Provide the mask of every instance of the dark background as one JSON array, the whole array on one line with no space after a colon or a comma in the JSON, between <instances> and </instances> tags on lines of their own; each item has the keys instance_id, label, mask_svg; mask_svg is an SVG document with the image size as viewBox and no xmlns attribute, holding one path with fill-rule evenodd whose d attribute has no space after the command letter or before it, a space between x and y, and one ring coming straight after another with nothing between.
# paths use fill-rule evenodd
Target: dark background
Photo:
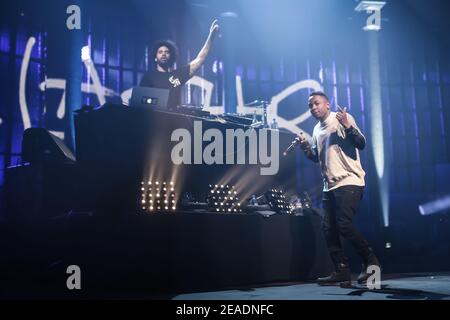
<instances>
[{"instance_id":1,"label":"dark background","mask_svg":"<svg viewBox=\"0 0 450 320\"><path fill-rule=\"evenodd\" d=\"M257 99L268 99L295 82L307 79L318 80L329 95L334 109L337 104L346 106L370 141L369 128L368 34L362 30L367 17L365 13L353 11L358 3L350 0L210 1L203 0L167 1L97 1L81 1L83 42L90 45L93 59L102 84L117 94L106 98L112 102L120 101L119 94L137 84L145 71L151 66L151 57L146 56L153 41L168 38L174 40L180 48L179 66L188 63L199 51L206 37L211 22L223 12L232 11L239 15L234 24L237 32L232 35L237 64L236 73L242 76L245 103ZM405 254L395 262L404 270L435 269L444 270L448 265L448 211L432 216L420 216L418 205L449 194L450 162L450 67L448 55L450 44L450 22L445 16L449 8L447 1L389 0L382 11L382 30L378 33L386 156L390 174L390 193L389 228L384 228L381 221L381 213L374 209L371 183L376 176L368 147L362 154L363 165L367 173L367 186L357 223L378 249L388 255L400 252ZM64 91L57 89L40 90L38 85L48 78L66 79L68 72L68 31L65 26L67 1L2 1L0 13L0 190L3 189L6 168L20 163L22 135L24 128L19 106L19 75L27 38L37 38L27 76L26 96L32 126L63 132L68 131L68 116L60 118L55 114ZM298 155L297 172L297 192L308 191L317 205L320 201L322 183L318 167ZM198 75L215 84L212 105L223 105L222 74L212 66L223 58L225 39L219 38ZM306 111L308 90L303 90L286 99L280 108L280 116L291 119ZM192 88L184 90L182 102L197 105L202 103L201 94ZM82 104L98 105L97 95L83 93ZM300 127L311 134L315 122L310 118ZM83 82L89 79L83 66ZM385 249L385 242L391 242L391 249Z\"/></svg>"}]
</instances>

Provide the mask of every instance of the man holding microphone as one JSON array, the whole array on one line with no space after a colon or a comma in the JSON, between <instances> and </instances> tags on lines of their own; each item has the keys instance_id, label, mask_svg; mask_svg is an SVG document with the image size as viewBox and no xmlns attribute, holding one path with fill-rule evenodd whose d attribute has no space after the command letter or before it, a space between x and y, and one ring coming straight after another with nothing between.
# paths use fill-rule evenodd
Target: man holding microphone
<instances>
[{"instance_id":1,"label":"man holding microphone","mask_svg":"<svg viewBox=\"0 0 450 320\"><path fill-rule=\"evenodd\" d=\"M319 163L324 181L323 196L323 206L324 210L323 229L330 255L336 270L329 276L317 279L318 285L334 285L338 284L345 286L351 285L351 276L348 259L344 253L341 241L341 236L351 243L363 260L363 269L358 278L358 283L365 283L370 275L367 271L368 266L373 265L379 266L380 264L376 256L366 240L356 228L353 223L353 219L363 194L365 183L364 179L365 173L361 165L359 151L364 149L366 141L364 136L358 127L353 117L340 107L338 112L331 112L329 99L324 92L311 92L308 103L311 114L319 121L314 129L311 144L301 133L297 140L307 158L315 162Z\"/></svg>"}]
</instances>

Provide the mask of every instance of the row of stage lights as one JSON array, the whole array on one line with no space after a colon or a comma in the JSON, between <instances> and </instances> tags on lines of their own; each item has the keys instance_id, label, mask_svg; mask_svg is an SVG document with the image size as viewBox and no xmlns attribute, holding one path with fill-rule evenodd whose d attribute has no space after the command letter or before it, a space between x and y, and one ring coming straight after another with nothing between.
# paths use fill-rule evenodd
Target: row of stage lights
<instances>
[{"instance_id":1,"label":"row of stage lights","mask_svg":"<svg viewBox=\"0 0 450 320\"><path fill-rule=\"evenodd\" d=\"M176 211L175 187L173 182L165 183L167 182L154 181L150 181L146 182L142 181L141 184L141 206L142 210L147 211L159 211L157 210Z\"/></svg>"},{"instance_id":2,"label":"row of stage lights","mask_svg":"<svg viewBox=\"0 0 450 320\"><path fill-rule=\"evenodd\" d=\"M235 186L223 185L209 185L210 190L208 196L208 201L210 209L215 212L228 213L242 213L241 203L239 201L239 196L235 190Z\"/></svg>"},{"instance_id":3,"label":"row of stage lights","mask_svg":"<svg viewBox=\"0 0 450 320\"><path fill-rule=\"evenodd\" d=\"M146 182L141 181L141 206L142 210L151 212L156 211L177 211L175 189L174 182L168 182L152 181L150 180ZM209 209L213 212L222 213L242 213L243 209L239 200L239 196L234 186L224 185L210 185L207 200ZM281 189L271 189L264 194L271 209L277 213L286 214L290 213L295 209L293 205L289 204L286 197Z\"/></svg>"},{"instance_id":4,"label":"row of stage lights","mask_svg":"<svg viewBox=\"0 0 450 320\"><path fill-rule=\"evenodd\" d=\"M288 202L286 197L281 189L270 189L270 190L266 192L265 196L269 203L270 208L274 211L281 214L289 214L292 212L294 208Z\"/></svg>"}]
</instances>

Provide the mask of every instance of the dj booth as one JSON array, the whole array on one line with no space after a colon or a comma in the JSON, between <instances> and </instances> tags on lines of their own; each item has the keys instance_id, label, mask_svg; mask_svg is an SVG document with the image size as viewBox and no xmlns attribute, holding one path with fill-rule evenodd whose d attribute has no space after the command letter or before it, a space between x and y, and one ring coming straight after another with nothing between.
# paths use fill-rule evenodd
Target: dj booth
<instances>
[{"instance_id":1,"label":"dj booth","mask_svg":"<svg viewBox=\"0 0 450 320\"><path fill-rule=\"evenodd\" d=\"M183 194L189 194L201 203L212 189L222 184L234 186L243 210L252 195L260 196L270 189L282 189L287 196L297 193L296 164L298 154L293 153L283 158L282 153L296 137L288 132L276 131L280 142L270 144L265 155L277 155L272 163L261 161L261 139L270 140L272 132L260 133L263 129L251 128L251 123L233 116L217 118L193 109L175 112L133 108L121 105L108 104L98 109L81 108L75 115L76 141L76 161L68 170L63 166L56 171L54 166L43 170L33 165L23 168L11 168L8 174L10 183L27 194L18 182L20 176L26 175L26 181L31 181L35 171L39 171L40 181L51 181L43 186L40 182L34 184L48 202L60 198L61 193L70 193L69 199L57 207L46 206L34 215L53 219L49 226L40 222L30 228L27 236L39 252L47 252L49 264L56 260L65 265L80 265L86 278L87 287L128 287L167 292L202 290L281 281L306 281L329 273L332 268L321 229L320 209L305 209L302 215L284 214L267 214L263 211L219 213L203 208L185 208L182 204ZM216 137L223 136L223 146L228 132L253 130L257 139L258 162L250 159L251 142L247 136L244 145L235 144L233 149L234 163L231 164L230 149L213 155L224 164L205 164L205 157L200 157L195 148L206 151L212 139L201 139L202 134L207 135L208 129L213 129ZM142 210L142 188L150 182L173 182L177 201L174 210ZM191 163L174 164L173 150L180 141L172 138L174 133L180 129L191 137ZM275 174L263 176L261 168L278 167ZM25 204L30 202L16 197L16 203ZM239 155L245 148L245 154L237 165Z\"/></svg>"},{"instance_id":2,"label":"dj booth","mask_svg":"<svg viewBox=\"0 0 450 320\"><path fill-rule=\"evenodd\" d=\"M93 257L101 257L102 266L109 260L115 274L131 275L142 274L141 283L151 287L171 287L175 290L203 289L278 281L305 281L327 273L332 269L321 230L321 218L317 210L305 210L303 215L276 214L269 217L256 213L219 213L187 211L181 208L180 199L183 193L189 193L201 201L210 190L209 186L224 184L235 185L243 206L252 194L260 195L272 188L284 190L287 195L296 193L296 154L281 155L296 136L288 132L278 131L279 141L269 146L269 153L278 156L278 171L272 175L261 175L261 163L251 163L249 157L250 143L247 139L244 147L236 143L232 152L236 155L243 150L247 151L244 163L227 163L227 151L220 155L223 164L194 163L195 157L196 140L209 129L213 129L225 139L228 130L254 130L259 144L261 140L260 129L249 129L251 124L237 118L219 118L202 113L197 110L183 110L184 113L132 108L120 105L107 105L100 109L86 112L81 111L75 116L77 151L77 162L83 185L85 205L98 207L96 211L108 216L121 213L128 217L132 211L132 218L107 238L97 237L98 231L92 232L93 240L86 243L87 248L98 241L97 249L104 253L97 252ZM142 210L140 201L142 181L147 184L149 180L173 181L178 195L177 212L154 213ZM178 141L172 141L172 134L180 128L190 133L192 151L190 164L173 164L172 151ZM105 253L101 248L116 243L111 251ZM201 141L201 151L211 142ZM86 252L81 248L69 252ZM106 275L103 269L99 274ZM201 122L201 131L197 130ZM222 145L229 143L222 140Z\"/></svg>"},{"instance_id":3,"label":"dj booth","mask_svg":"<svg viewBox=\"0 0 450 320\"><path fill-rule=\"evenodd\" d=\"M185 113L126 107L122 105L106 105L97 110L79 111L75 116L77 160L83 193L78 203L83 203L88 208L94 206L98 209L112 208L119 209L123 212L141 210L141 184L151 182L173 182L178 206L184 194L190 193L196 200L203 201L210 190L209 186L222 185L234 186L243 203L253 195L259 196L270 189L282 189L288 195L295 194L298 187L296 177L296 156L294 152L284 158L281 153L289 146L295 137L292 133L276 130L251 128L250 124L238 119L219 118L197 110L182 110ZM220 148L212 153L218 163L206 163L205 155L209 145L216 142ZM176 149L181 140L177 134L181 131L189 147L178 153ZM245 144L239 144L237 140L231 141L235 132L246 133ZM179 153L187 163L174 163L174 159ZM210 131L222 142L206 136ZM269 162L261 157L272 155ZM264 176L264 170L273 170ZM251 134L254 142L249 141ZM268 149L264 151L264 142ZM278 141L274 135L280 136Z\"/></svg>"},{"instance_id":4,"label":"dj booth","mask_svg":"<svg viewBox=\"0 0 450 320\"><path fill-rule=\"evenodd\" d=\"M328 275L333 270L321 229L321 218L311 211L302 216L284 215L274 215L268 218L258 214L224 214L183 212L146 215L136 215L113 224L91 221L92 217L72 216L66 221L64 231L65 245L60 257L64 265L75 264L80 266L84 272L85 288L120 288L142 289L148 292L190 292L198 290L214 290L267 284L277 282L293 282L314 280L320 276Z\"/></svg>"}]
</instances>

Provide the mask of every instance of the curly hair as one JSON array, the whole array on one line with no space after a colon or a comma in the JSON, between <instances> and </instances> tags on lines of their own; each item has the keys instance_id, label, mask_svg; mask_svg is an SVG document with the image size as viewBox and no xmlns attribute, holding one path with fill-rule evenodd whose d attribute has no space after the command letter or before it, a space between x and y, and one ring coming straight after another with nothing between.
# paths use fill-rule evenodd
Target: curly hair
<instances>
[{"instance_id":1,"label":"curly hair","mask_svg":"<svg viewBox=\"0 0 450 320\"><path fill-rule=\"evenodd\" d=\"M157 53L159 48L163 46L167 47L169 49L170 55L170 59L168 62L170 66L173 66L177 59L178 53L178 49L176 45L173 41L169 40L157 40L153 45L151 51L152 55L152 59L156 58Z\"/></svg>"}]
</instances>

